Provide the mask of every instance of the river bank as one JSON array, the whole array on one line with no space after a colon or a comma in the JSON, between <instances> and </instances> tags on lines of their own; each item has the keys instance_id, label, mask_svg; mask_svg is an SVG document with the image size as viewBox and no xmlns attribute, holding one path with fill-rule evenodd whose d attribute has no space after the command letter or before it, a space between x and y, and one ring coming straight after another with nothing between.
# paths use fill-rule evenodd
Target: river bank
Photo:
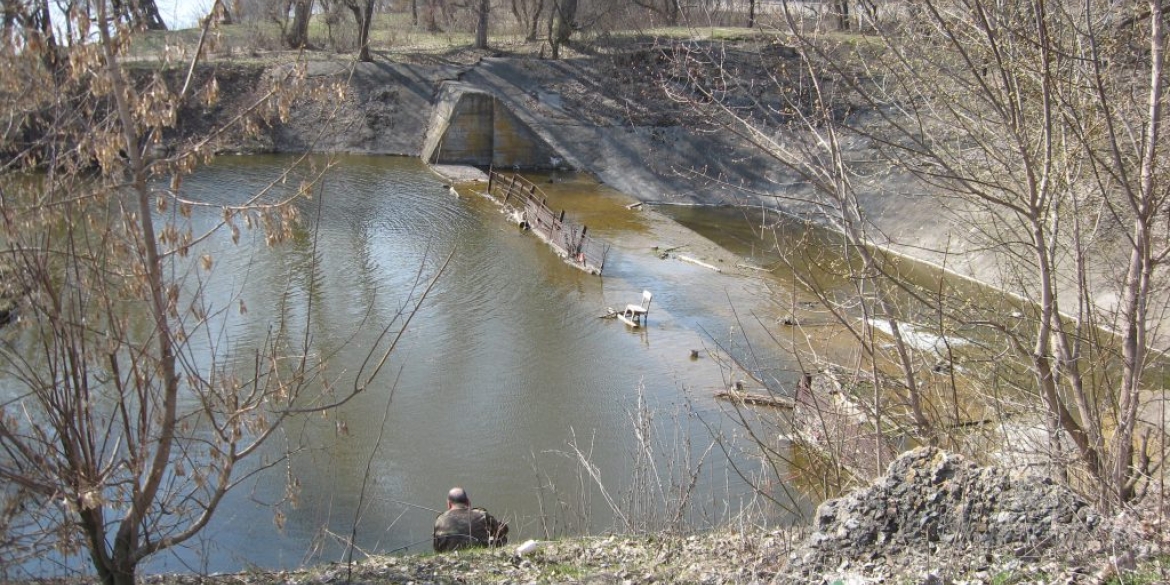
<instances>
[{"instance_id":1,"label":"river bank","mask_svg":"<svg viewBox=\"0 0 1170 585\"><path fill-rule=\"evenodd\" d=\"M890 465L887 474L868 487L820 505L812 527L781 530L761 528L746 521L714 532L691 535L602 536L538 542L521 556L516 542L500 549L464 551L444 554L371 556L350 565L339 563L285 572L252 572L228 575L154 575L142 581L158 585L217 584L400 583L431 584L476 583L664 583L899 584L1142 583L1166 582L1167 574L1158 557L1165 544L1152 538L1156 528L1131 512L1112 518L1097 517L1090 506L1064 488L1042 479L1017 476L995 468L980 468L961 457L931 448L909 451Z\"/></svg>"}]
</instances>

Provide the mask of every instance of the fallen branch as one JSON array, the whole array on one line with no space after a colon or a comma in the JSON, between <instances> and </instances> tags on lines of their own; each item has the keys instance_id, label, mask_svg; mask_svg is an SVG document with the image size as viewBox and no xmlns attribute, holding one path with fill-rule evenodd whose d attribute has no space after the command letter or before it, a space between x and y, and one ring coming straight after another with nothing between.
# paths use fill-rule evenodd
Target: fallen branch
<instances>
[{"instance_id":1,"label":"fallen branch","mask_svg":"<svg viewBox=\"0 0 1170 585\"><path fill-rule=\"evenodd\" d=\"M715 266L691 257L684 255L678 255L677 258L682 261L691 263L713 270L717 272L722 272L720 268Z\"/></svg>"},{"instance_id":2,"label":"fallen branch","mask_svg":"<svg viewBox=\"0 0 1170 585\"><path fill-rule=\"evenodd\" d=\"M724 399L750 405L765 406L790 409L795 408L795 400L787 397L748 393L736 390L724 390L716 393L716 398Z\"/></svg>"}]
</instances>

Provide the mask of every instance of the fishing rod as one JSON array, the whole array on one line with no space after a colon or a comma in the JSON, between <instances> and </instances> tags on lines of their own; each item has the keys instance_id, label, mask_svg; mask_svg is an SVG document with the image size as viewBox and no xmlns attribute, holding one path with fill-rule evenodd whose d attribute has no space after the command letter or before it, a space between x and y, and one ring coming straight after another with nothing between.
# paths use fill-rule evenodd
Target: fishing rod
<instances>
[{"instance_id":1,"label":"fishing rod","mask_svg":"<svg viewBox=\"0 0 1170 585\"><path fill-rule=\"evenodd\" d=\"M445 510L440 510L421 505L416 504L409 502L398 500L392 498L388 498L387 501L412 508L414 508L435 513L436 514L442 514Z\"/></svg>"},{"instance_id":2,"label":"fishing rod","mask_svg":"<svg viewBox=\"0 0 1170 585\"><path fill-rule=\"evenodd\" d=\"M386 552L385 554L392 554L409 549L409 548L426 543L432 542L434 537L428 537L427 539L416 541L400 547L391 550Z\"/></svg>"}]
</instances>

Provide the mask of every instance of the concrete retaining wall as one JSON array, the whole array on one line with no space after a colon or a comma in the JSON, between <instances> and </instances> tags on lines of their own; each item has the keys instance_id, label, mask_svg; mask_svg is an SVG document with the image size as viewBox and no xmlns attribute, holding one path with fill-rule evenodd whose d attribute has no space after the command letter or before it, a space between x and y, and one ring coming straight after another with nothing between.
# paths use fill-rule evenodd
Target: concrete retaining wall
<instances>
[{"instance_id":1,"label":"concrete retaining wall","mask_svg":"<svg viewBox=\"0 0 1170 585\"><path fill-rule=\"evenodd\" d=\"M525 124L505 105L489 93L475 90L457 83L445 84L436 105L422 155L426 163L442 165L467 165L502 168L541 169L553 167L557 152Z\"/></svg>"}]
</instances>

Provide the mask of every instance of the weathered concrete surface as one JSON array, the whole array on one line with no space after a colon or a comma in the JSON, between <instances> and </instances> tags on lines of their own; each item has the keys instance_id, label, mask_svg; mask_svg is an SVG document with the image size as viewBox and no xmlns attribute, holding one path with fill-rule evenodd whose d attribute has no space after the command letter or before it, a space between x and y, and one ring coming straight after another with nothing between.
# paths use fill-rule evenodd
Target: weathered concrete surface
<instances>
[{"instance_id":1,"label":"weathered concrete surface","mask_svg":"<svg viewBox=\"0 0 1170 585\"><path fill-rule=\"evenodd\" d=\"M360 63L350 67L331 63L309 65L309 74L323 80L345 80L350 90L343 99L299 104L288 122L274 129L272 147L275 151L317 151L424 156L435 149L442 134L431 131L460 113L455 111L457 93L484 93L496 99L491 121L496 129L522 140L527 132L542 143L534 158L561 157L563 165L592 173L602 181L643 201L663 203L754 203L737 186L742 185L773 190L782 175L765 157L735 147L732 141L721 136L691 131L677 124L632 119L632 110L646 117L646 107L611 96L591 59L548 61L523 58L485 58L475 65L425 65L401 63ZM499 146L498 161L503 167L522 157L514 154L521 141Z\"/></svg>"},{"instance_id":2,"label":"weathered concrete surface","mask_svg":"<svg viewBox=\"0 0 1170 585\"><path fill-rule=\"evenodd\" d=\"M490 94L471 91L447 92L436 108L428 133L432 138L428 138L428 146L421 155L426 162L439 164L490 165L493 161L494 139L493 135L495 100Z\"/></svg>"},{"instance_id":3,"label":"weathered concrete surface","mask_svg":"<svg viewBox=\"0 0 1170 585\"><path fill-rule=\"evenodd\" d=\"M314 151L420 156L439 88L444 82L457 79L464 69L460 66L439 64L427 65L385 62L341 64L333 62L315 62L308 65L308 76L319 83L343 82L348 91L326 99L306 100L298 104L287 122L274 128L272 145L274 150L282 152Z\"/></svg>"},{"instance_id":4,"label":"weathered concrete surface","mask_svg":"<svg viewBox=\"0 0 1170 585\"><path fill-rule=\"evenodd\" d=\"M556 151L514 114L510 107L499 100L492 94L460 82L445 82L434 107L421 157L430 164L474 165L485 167L537 169L554 168L560 165L562 160Z\"/></svg>"}]
</instances>

